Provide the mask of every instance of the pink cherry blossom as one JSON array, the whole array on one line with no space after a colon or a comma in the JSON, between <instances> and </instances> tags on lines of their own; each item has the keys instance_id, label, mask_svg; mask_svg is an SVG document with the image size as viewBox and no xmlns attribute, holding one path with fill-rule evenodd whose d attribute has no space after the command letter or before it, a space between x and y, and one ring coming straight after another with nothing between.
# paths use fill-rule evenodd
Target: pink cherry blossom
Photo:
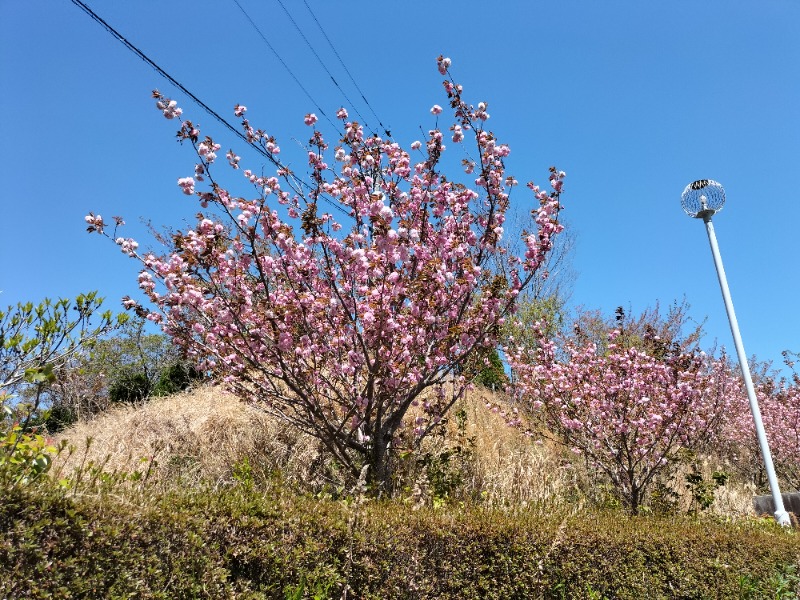
<instances>
[{"instance_id":1,"label":"pink cherry blossom","mask_svg":"<svg viewBox=\"0 0 800 600\"><path fill-rule=\"evenodd\" d=\"M789 360L787 364L792 375L780 377L764 368L754 371L755 390L763 424L777 474L782 483L792 489L800 489L800 376L794 370L794 366ZM738 398L738 405L726 425L725 442L722 446L723 455L742 474L749 478L751 482L758 483L763 477L763 460L747 396L742 391Z\"/></svg>"},{"instance_id":2,"label":"pink cherry blossom","mask_svg":"<svg viewBox=\"0 0 800 600\"><path fill-rule=\"evenodd\" d=\"M232 149L226 153L226 157L230 166L234 169L239 169L239 164L241 157L235 154Z\"/></svg>"},{"instance_id":3,"label":"pink cherry blossom","mask_svg":"<svg viewBox=\"0 0 800 600\"><path fill-rule=\"evenodd\" d=\"M84 217L85 222L88 223L87 231L91 233L92 232L96 232L104 235L104 223L103 219L101 215L95 215L92 213L90 213Z\"/></svg>"},{"instance_id":4,"label":"pink cherry blossom","mask_svg":"<svg viewBox=\"0 0 800 600\"><path fill-rule=\"evenodd\" d=\"M178 179L178 184L182 189L184 194L188 195L192 195L195 190L195 179L191 177L186 177Z\"/></svg>"},{"instance_id":5,"label":"pink cherry blossom","mask_svg":"<svg viewBox=\"0 0 800 600\"><path fill-rule=\"evenodd\" d=\"M607 477L627 507L634 513L638 511L655 476L686 451L700 451L721 437L727 417L738 404L740 386L728 368L726 359L715 360L698 351L674 351L667 345L656 345L657 352L616 343L620 331L611 331L604 349L591 340L581 341L579 333L567 338L558 351L555 342L541 335L533 349L520 346L507 348L506 353L517 380L517 396L522 408L536 418L540 418L556 440L583 457L588 464Z\"/></svg>"},{"instance_id":6,"label":"pink cherry blossom","mask_svg":"<svg viewBox=\"0 0 800 600\"><path fill-rule=\"evenodd\" d=\"M138 247L138 243L134 240L130 238L123 238L119 237L115 241L121 248L122 252L132 257L136 257L136 250Z\"/></svg>"},{"instance_id":7,"label":"pink cherry blossom","mask_svg":"<svg viewBox=\"0 0 800 600\"><path fill-rule=\"evenodd\" d=\"M244 399L323 439L328 452L356 478L365 463L376 489L391 485L392 453L414 448L442 419L469 386L462 367L473 357L497 346L500 327L515 308L518 294L534 283L563 226L559 223L561 178L551 174L551 192L538 189L524 198L531 216L522 256L512 256L503 243L503 224L510 202L504 160L509 148L481 129L482 117L461 99L462 87L451 81L445 91L458 139L469 136L481 176L471 188L445 176L445 134L437 128L410 148L422 156L415 164L399 143L365 132L362 125L348 120L334 150L315 129L307 154L308 174L304 177L280 162L278 143L243 119L244 136L270 153L276 167L274 176L262 173L262 164L241 173L256 192L240 196L225 188L211 157L220 149L189 120L183 122L178 137L193 149L203 167L204 182L188 176L177 181L186 195L196 194L203 209L192 226L171 234L167 253L138 255L133 240L121 238L120 246L143 264L138 285L155 308L149 315L182 349ZM231 149L226 156L230 165L238 168L240 159ZM101 233L102 219L91 215L90 227ZM304 120L310 127L318 120L311 112ZM407 417L410 407L416 406L416 423ZM440 60L440 68L449 69L450 59ZM445 111L436 104L431 111L440 116ZM239 104L235 110L242 117L245 108Z\"/></svg>"}]
</instances>

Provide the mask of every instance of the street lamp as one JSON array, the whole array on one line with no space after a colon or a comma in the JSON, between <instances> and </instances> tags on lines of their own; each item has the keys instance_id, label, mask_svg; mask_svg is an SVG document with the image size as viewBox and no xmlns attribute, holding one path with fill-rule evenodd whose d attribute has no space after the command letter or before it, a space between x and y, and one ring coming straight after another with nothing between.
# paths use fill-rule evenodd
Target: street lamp
<instances>
[{"instance_id":1,"label":"street lamp","mask_svg":"<svg viewBox=\"0 0 800 600\"><path fill-rule=\"evenodd\" d=\"M749 367L740 334L711 218L724 207L725 193L721 184L713 180L692 181L684 190L681 197L681 204L685 212L693 218L702 218L705 224L718 277L726 310L730 325L742 374L745 384L759 444L775 506L775 519L781 526L790 526L790 520L782 499L753 384Z\"/></svg>"}]
</instances>

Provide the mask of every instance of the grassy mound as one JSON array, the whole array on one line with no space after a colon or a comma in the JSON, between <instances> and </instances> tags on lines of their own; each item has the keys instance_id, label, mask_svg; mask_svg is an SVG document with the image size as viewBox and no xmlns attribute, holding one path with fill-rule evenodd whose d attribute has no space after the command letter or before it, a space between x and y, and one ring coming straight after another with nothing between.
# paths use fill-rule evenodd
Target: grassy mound
<instances>
[{"instance_id":1,"label":"grassy mound","mask_svg":"<svg viewBox=\"0 0 800 600\"><path fill-rule=\"evenodd\" d=\"M76 448L57 457L48 477L29 480L0 476L0 597L10 598L556 598L795 598L800 580L800 538L794 530L781 530L771 520L746 516L752 490L726 487L715 505L720 512L690 519L682 506L667 515L632 516L602 507L602 490L571 457L549 443L536 443L484 407L499 400L486 391L472 392L443 429L424 444L417 456L398 463L398 492L393 500L370 499L344 484L315 441L212 387L132 406L118 408L62 433Z\"/></svg>"},{"instance_id":2,"label":"grassy mound","mask_svg":"<svg viewBox=\"0 0 800 600\"><path fill-rule=\"evenodd\" d=\"M60 455L53 468L66 474L84 464L102 465L105 471L131 472L149 470L149 481L167 487L188 487L207 483L224 484L232 481L236 465L246 461L267 478L275 469L283 472L289 480L309 481L320 475L324 459L315 440L288 427L263 412L243 404L233 396L216 387L203 387L171 396L154 398L143 404L118 406L101 414L92 420L78 423L62 432L55 441L66 440L74 446L74 451Z\"/></svg>"},{"instance_id":3,"label":"grassy mound","mask_svg":"<svg viewBox=\"0 0 800 600\"><path fill-rule=\"evenodd\" d=\"M232 483L237 468L246 462L256 480L268 480L278 471L286 483L307 492L353 487L327 459L318 442L264 412L244 404L218 387L204 387L185 393L154 399L138 406L123 406L107 411L91 421L79 423L61 433L58 440L67 440L76 447L74 452L61 454L53 470L66 475L84 464L101 465L105 471L148 472L149 482L165 489ZM593 480L579 460L559 447L546 441L538 443L518 430L507 426L503 418L485 407L504 403L502 397L485 389L472 390L452 412L445 429L428 439L410 464L398 464L399 487L405 496L429 503L447 494L449 500L480 500L483 504L509 506L546 503L551 506L604 502L603 482ZM752 516L753 487L733 483L717 491L712 511L722 516ZM682 474L677 472L670 499L678 510L686 511L691 501ZM706 470L713 471L716 466L710 463Z\"/></svg>"}]
</instances>

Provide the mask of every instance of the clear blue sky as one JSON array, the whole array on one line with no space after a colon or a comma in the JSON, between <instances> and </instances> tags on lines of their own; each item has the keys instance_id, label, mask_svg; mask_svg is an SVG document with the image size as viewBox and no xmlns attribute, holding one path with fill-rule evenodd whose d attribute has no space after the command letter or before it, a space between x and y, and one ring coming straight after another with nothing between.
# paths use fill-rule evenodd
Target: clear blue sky
<instances>
[{"instance_id":1,"label":"clear blue sky","mask_svg":"<svg viewBox=\"0 0 800 600\"><path fill-rule=\"evenodd\" d=\"M660 300L663 305L685 296L697 320L708 316L707 341L733 347L703 226L682 213L679 197L686 183L710 177L724 184L729 201L714 220L748 354L778 361L782 349L800 350L798 259L800 124L800 4L793 0L636 2L626 1L384 2L307 0L370 104L398 141L406 145L432 126L431 105L445 103L434 59L440 52L453 59L453 71L472 101L488 100L491 129L513 149L508 169L521 181L545 181L551 163L566 171L565 216L576 235L574 302L610 313L620 304L638 311ZM196 205L177 188L176 179L192 174L192 154L172 141L176 123L158 116L149 92L155 87L176 98L190 116L224 145L238 148L245 164L258 171L264 163L68 0L0 1L0 183L0 305L97 289L117 311L121 295L136 294L137 265L108 242L84 232L83 216L90 210L108 217L120 214L128 220L127 235L148 240L140 219L179 227L195 213ZM304 162L294 137L308 139L302 115L348 105L275 0L239 1L315 100L309 100L231 0L106 2L87 0L90 7L212 108L230 118L234 103L247 104L252 122L278 137L286 158L301 170ZM374 120L300 0L283 1L367 123Z\"/></svg>"}]
</instances>

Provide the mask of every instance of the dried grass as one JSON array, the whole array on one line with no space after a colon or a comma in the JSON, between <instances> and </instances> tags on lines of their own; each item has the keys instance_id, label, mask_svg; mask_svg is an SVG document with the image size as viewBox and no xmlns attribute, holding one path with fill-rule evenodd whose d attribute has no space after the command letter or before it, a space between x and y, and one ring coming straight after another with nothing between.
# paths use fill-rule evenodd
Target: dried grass
<instances>
[{"instance_id":1,"label":"dried grass","mask_svg":"<svg viewBox=\"0 0 800 600\"><path fill-rule=\"evenodd\" d=\"M105 470L131 472L142 469L142 461L155 460L150 478L165 485L193 485L202 481L223 484L232 481L235 467L247 459L256 475L268 476L273 471L280 471L288 482L306 482L316 478L324 460L316 440L298 432L261 411L246 405L230 394L217 387L208 386L167 397L153 399L141 405L116 407L87 422L79 423L61 433L56 441L64 438L76 447L76 451L62 459L66 464L54 466L67 473L84 462L105 463Z\"/></svg>"},{"instance_id":2,"label":"dried grass","mask_svg":"<svg viewBox=\"0 0 800 600\"><path fill-rule=\"evenodd\" d=\"M150 479L164 486L198 485L202 482L223 485L233 481L235 467L247 459L255 477L269 477L278 472L285 482L306 490L318 490L325 484L342 485L316 440L274 417L245 404L219 387L208 386L165 398L155 398L141 405L116 407L87 422L81 422L64 431L56 440L65 439L76 447L76 452L60 456L55 467L65 474L90 460L109 471L130 472L143 469L143 462L155 460ZM534 440L519 430L508 426L503 417L486 409L487 404L502 405L504 398L483 388L468 392L450 414L463 410L466 417L466 431L459 432L454 418L449 418L446 434L427 439L421 451L433 453L459 445L468 445L467 462L461 464L463 494L494 506L523 505L571 506L585 502L587 493L598 482L591 482L585 469L556 444ZM717 490L711 512L731 516L752 515L753 488L733 482ZM674 474L671 487L676 494L676 507L682 511L691 506L691 494L685 487L684 472ZM703 471L710 479L711 463L703 465Z\"/></svg>"},{"instance_id":3,"label":"dried grass","mask_svg":"<svg viewBox=\"0 0 800 600\"><path fill-rule=\"evenodd\" d=\"M495 405L505 403L500 395L484 389L476 389L468 393L460 407L467 413L467 436L475 441L475 460L473 478L466 483L489 504L560 504L575 496L577 492L574 469L562 459L561 450L546 442L537 442L520 430L509 426L502 416L486 408L487 404Z\"/></svg>"}]
</instances>

